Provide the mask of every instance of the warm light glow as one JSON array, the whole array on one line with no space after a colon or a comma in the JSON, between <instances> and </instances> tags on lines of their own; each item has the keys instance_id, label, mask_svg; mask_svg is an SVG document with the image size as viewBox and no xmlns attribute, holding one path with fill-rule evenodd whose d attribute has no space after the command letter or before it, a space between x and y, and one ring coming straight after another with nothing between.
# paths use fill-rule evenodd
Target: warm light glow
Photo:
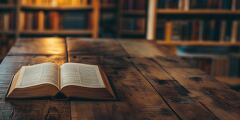
<instances>
[{"instance_id":1,"label":"warm light glow","mask_svg":"<svg viewBox=\"0 0 240 120\"><path fill-rule=\"evenodd\" d=\"M44 43L44 46L47 46L44 48L48 53L55 54L60 54L65 52L65 47L63 42L61 38L53 37L51 38L43 38L44 40L43 39Z\"/></svg>"}]
</instances>

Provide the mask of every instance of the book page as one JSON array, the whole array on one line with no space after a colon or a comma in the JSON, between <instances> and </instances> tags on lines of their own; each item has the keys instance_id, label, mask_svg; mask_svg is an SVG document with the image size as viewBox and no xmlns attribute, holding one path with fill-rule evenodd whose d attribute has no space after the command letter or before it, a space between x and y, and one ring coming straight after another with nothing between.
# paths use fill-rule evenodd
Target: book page
<instances>
[{"instance_id":1,"label":"book page","mask_svg":"<svg viewBox=\"0 0 240 120\"><path fill-rule=\"evenodd\" d=\"M47 84L45 83L51 84L57 87L58 87L59 83L58 82L58 75L59 77L58 66L56 64L50 63L42 63L44 64L39 64L31 66L25 66L21 68L19 75L19 79L16 86L18 88L23 88L38 85L43 84Z\"/></svg>"},{"instance_id":2,"label":"book page","mask_svg":"<svg viewBox=\"0 0 240 120\"><path fill-rule=\"evenodd\" d=\"M105 88L105 86L100 73L98 66L94 65L81 64L77 63L66 63L61 66L61 88L68 85L75 85L84 87L95 88Z\"/></svg>"}]
</instances>

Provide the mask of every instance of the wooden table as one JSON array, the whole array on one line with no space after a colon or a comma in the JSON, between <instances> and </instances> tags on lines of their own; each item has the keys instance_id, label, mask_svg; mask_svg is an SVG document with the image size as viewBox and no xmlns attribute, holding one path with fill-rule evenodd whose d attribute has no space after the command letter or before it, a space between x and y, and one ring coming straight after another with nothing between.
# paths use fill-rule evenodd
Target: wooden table
<instances>
[{"instance_id":1,"label":"wooden table","mask_svg":"<svg viewBox=\"0 0 240 120\"><path fill-rule=\"evenodd\" d=\"M200 119L207 120L217 119L228 120L240 120L240 94L233 90L223 83L217 81L207 75L203 72L197 69L192 67L180 59L175 57L167 56L160 46L157 48L155 44L147 41L138 41L90 40L82 40L75 38L65 40L60 38L43 38L41 39L24 39L17 41L3 61L0 67L0 119L5 120L9 119L26 120L44 119L51 120L58 120L81 119L85 120L89 119L104 120L120 120L124 119L135 120L141 119L148 120L173 120L177 119L192 120L196 120ZM117 101L72 101L50 100L15 100L7 101L4 97L12 77L17 70L23 65L29 65L44 62L52 62L60 64L67 62L75 62L93 64L98 64L104 69L118 97Z\"/></svg>"}]
</instances>

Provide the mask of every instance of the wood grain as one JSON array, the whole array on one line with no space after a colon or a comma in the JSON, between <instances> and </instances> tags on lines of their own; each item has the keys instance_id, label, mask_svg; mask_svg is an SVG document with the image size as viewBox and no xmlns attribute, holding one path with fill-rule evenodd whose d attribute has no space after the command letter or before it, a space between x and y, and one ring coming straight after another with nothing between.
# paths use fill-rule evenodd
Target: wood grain
<instances>
[{"instance_id":1,"label":"wood grain","mask_svg":"<svg viewBox=\"0 0 240 120\"><path fill-rule=\"evenodd\" d=\"M115 90L115 92L118 97L118 101L112 103L106 102L102 102L97 104L97 108L95 102L88 102L88 104L84 104L80 102L71 101L72 109L71 108L72 116L74 116L74 119L79 119L83 117L86 117L86 119L93 119L98 120L103 119L126 119L124 118L133 119L148 119L155 120L153 119L160 120L173 119L177 119L177 116L168 107L160 96L158 96L156 92L146 80L139 73L134 66L130 65L124 68L120 67L117 68L113 66L106 66L102 65L103 69L106 73L112 85ZM84 108L84 113L90 116L85 116L81 113L82 108ZM150 97L144 97L148 95ZM76 60L73 62L77 62Z\"/></svg>"},{"instance_id":2,"label":"wood grain","mask_svg":"<svg viewBox=\"0 0 240 120\"><path fill-rule=\"evenodd\" d=\"M203 119L208 120L217 119L216 117L197 101L189 95L190 93L187 89L182 86L179 82L170 76L169 77L168 73L158 66L153 60L149 59L141 58L143 59L136 58L133 60L135 64L140 71L147 79L158 92L160 96L162 96L165 100L176 113L183 119L190 120L188 119L201 120Z\"/></svg>"},{"instance_id":3,"label":"wood grain","mask_svg":"<svg viewBox=\"0 0 240 120\"><path fill-rule=\"evenodd\" d=\"M93 56L127 56L127 54L119 44L117 41L113 41L112 39L111 43L109 40L97 40L99 41L88 40L76 38L72 38L67 40L68 48L69 55L76 55Z\"/></svg>"},{"instance_id":4,"label":"wood grain","mask_svg":"<svg viewBox=\"0 0 240 120\"><path fill-rule=\"evenodd\" d=\"M131 57L150 57L165 56L165 54L160 51L159 50L155 45L155 44L152 43L148 41L139 41L135 40L137 41L120 41L120 42L123 47Z\"/></svg>"},{"instance_id":5,"label":"wood grain","mask_svg":"<svg viewBox=\"0 0 240 120\"><path fill-rule=\"evenodd\" d=\"M171 56L167 53L167 49L148 41L124 41L102 40L97 41L77 38L70 38L65 41L62 39L45 39L26 39L18 40L16 44L0 65L0 120L23 120L43 119L50 120L90 120L149 120L173 120L177 119L190 120L214 119L227 120L238 120L240 117L240 93L233 90L227 85L212 78L205 73L193 67L178 57ZM73 62L91 64L95 64L101 66L108 78L118 98L112 101L77 100L71 101L62 100L62 101L48 99L44 100L6 100L5 97L7 90L13 76L20 67L24 65L29 65L46 62L52 62L60 65L68 61Z\"/></svg>"},{"instance_id":6,"label":"wood grain","mask_svg":"<svg viewBox=\"0 0 240 120\"><path fill-rule=\"evenodd\" d=\"M14 46L13 46L8 55L64 55L67 53L65 53L66 51L64 39L60 38L44 38L34 39L31 38L27 39L22 39L18 40Z\"/></svg>"},{"instance_id":7,"label":"wood grain","mask_svg":"<svg viewBox=\"0 0 240 120\"><path fill-rule=\"evenodd\" d=\"M167 67L163 67L163 69L165 69L167 73L175 79L190 92L190 96L194 98L200 103L206 107L209 111L215 114L218 118L218 119L229 120L236 120L240 118L240 107L239 109L240 103L240 94L232 90L225 84L221 83L207 75L203 72L198 69L192 68L179 68ZM155 60L162 66L161 61L160 63L158 59Z\"/></svg>"},{"instance_id":8,"label":"wood grain","mask_svg":"<svg viewBox=\"0 0 240 120\"><path fill-rule=\"evenodd\" d=\"M71 120L70 111L70 101L37 100L6 100L5 97L8 87L11 81L14 74L24 65L29 65L41 63L46 62L52 62L60 65L66 62L65 45L63 41L62 45L56 46L60 48L47 48L48 44L44 42L51 40L41 39L36 40L25 40L27 41L22 40L17 42L15 46L11 49L12 53L10 56L5 57L0 66L0 120L23 120L21 119L28 120L44 120L42 119L51 120ZM56 44L60 44L59 42L52 39ZM55 50L59 52L59 54L54 54ZM37 46L31 46L32 44ZM42 46L42 48L36 48Z\"/></svg>"}]
</instances>

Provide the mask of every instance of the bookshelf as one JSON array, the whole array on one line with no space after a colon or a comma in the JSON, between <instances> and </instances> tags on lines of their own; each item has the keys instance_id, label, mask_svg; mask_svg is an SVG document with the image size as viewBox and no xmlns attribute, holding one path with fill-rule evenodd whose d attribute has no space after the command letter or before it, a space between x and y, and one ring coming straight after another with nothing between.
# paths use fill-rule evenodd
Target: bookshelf
<instances>
[{"instance_id":1,"label":"bookshelf","mask_svg":"<svg viewBox=\"0 0 240 120\"><path fill-rule=\"evenodd\" d=\"M16 25L13 23L17 22L14 20L16 14L15 3L13 0L1 0L0 3L0 62L6 54L8 50L13 43L13 40L15 36L15 31Z\"/></svg>"},{"instance_id":2,"label":"bookshelf","mask_svg":"<svg viewBox=\"0 0 240 120\"><path fill-rule=\"evenodd\" d=\"M153 40L162 45L170 45L174 46L178 45L197 46L240 46L240 4L239 0L209 0L201 1L200 6L197 0L2 0L0 3L0 8L1 16L7 15L7 17L3 18L6 24L0 24L0 36L21 37L57 36L69 36L97 38L135 38ZM194 29L194 27L188 29L187 26L197 26L194 24L199 24L207 26L219 26L219 33L218 37L212 35L213 40L208 35L204 36L199 35L200 31L206 35L207 28L201 27L201 30ZM187 29L188 33L180 33L178 29ZM208 34L216 34L210 30ZM192 35L187 38L183 37L182 36ZM214 28L209 27L209 29L216 29ZM195 32L194 36L191 32ZM228 33L227 31L232 31Z\"/></svg>"},{"instance_id":3,"label":"bookshelf","mask_svg":"<svg viewBox=\"0 0 240 120\"><path fill-rule=\"evenodd\" d=\"M116 38L117 36L117 32L118 28L117 23L118 25L118 4L119 0L100 0L101 5L100 3L99 20L99 30L98 35L99 33L99 38Z\"/></svg>"},{"instance_id":4,"label":"bookshelf","mask_svg":"<svg viewBox=\"0 0 240 120\"><path fill-rule=\"evenodd\" d=\"M121 38L146 38L146 33L147 15L147 7L148 1L152 1L150 0L120 0L119 5L119 24L118 37Z\"/></svg>"},{"instance_id":5,"label":"bookshelf","mask_svg":"<svg viewBox=\"0 0 240 120\"><path fill-rule=\"evenodd\" d=\"M9 36L14 36L15 38L24 37L54 36L69 36L98 38L101 37L112 37L116 36L116 32L111 31L117 31L117 27L109 29L109 26L114 26L109 24L107 27L103 21L111 22L111 24L117 24L118 3L117 0L4 0L0 2L0 12L3 17L6 14L12 13L13 18L11 19L7 16L10 21L6 20L8 18L3 19L4 24L0 22L0 35ZM9 24L11 23L15 23L14 27L10 29L5 29L6 27L5 23ZM112 20L101 20L101 18L109 19L106 14L114 14L110 16ZM107 33L110 31L112 33ZM103 35L108 34L105 36Z\"/></svg>"},{"instance_id":6,"label":"bookshelf","mask_svg":"<svg viewBox=\"0 0 240 120\"><path fill-rule=\"evenodd\" d=\"M96 38L99 36L95 33L98 25L94 20L96 16L98 7L99 3L98 0L73 0L69 1L65 0L51 0L47 1L41 0L22 0L18 3L19 9L18 13L19 19L17 32L19 37L23 37L46 36L77 36L92 37Z\"/></svg>"},{"instance_id":7,"label":"bookshelf","mask_svg":"<svg viewBox=\"0 0 240 120\"><path fill-rule=\"evenodd\" d=\"M150 0L148 6L148 15L147 38L149 40L153 40L161 45L180 46L178 45L185 46L240 46L240 8L240 0L208 0L204 1L196 0Z\"/></svg>"}]
</instances>

